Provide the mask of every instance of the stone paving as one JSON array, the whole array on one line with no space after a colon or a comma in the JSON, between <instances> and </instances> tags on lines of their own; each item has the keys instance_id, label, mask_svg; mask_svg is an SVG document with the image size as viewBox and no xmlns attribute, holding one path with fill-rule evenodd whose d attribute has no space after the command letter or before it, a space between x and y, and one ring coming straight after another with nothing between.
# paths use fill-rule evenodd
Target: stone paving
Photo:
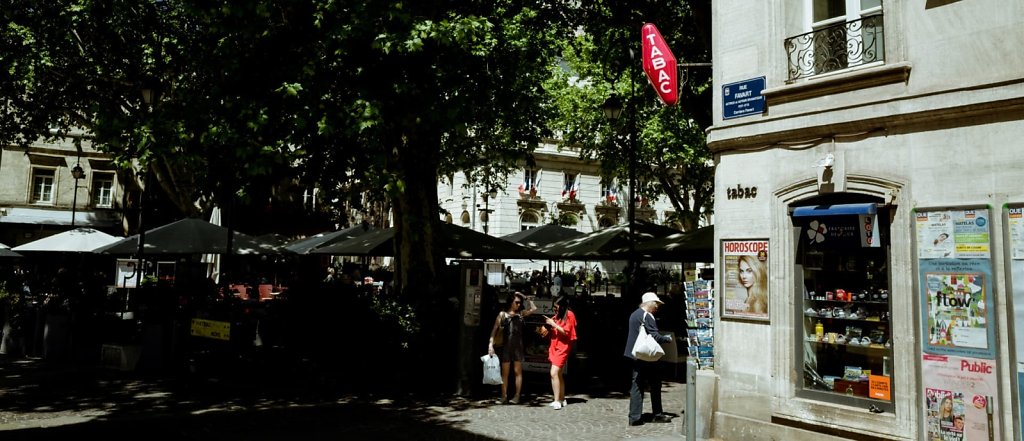
<instances>
[{"instance_id":1,"label":"stone paving","mask_svg":"<svg viewBox=\"0 0 1024 441\"><path fill-rule=\"evenodd\" d=\"M66 441L72 436L96 436L104 439L245 440L301 439L306 440L515 440L534 439L557 440L684 440L682 407L685 400L685 385L667 381L663 390L664 411L677 415L671 423L649 423L634 428L627 425L628 394L609 390L568 392L569 405L560 411L549 408L548 382L530 380L524 388L524 394L537 390L537 395L524 395L524 403L504 406L492 398L385 396L337 394L325 385L312 383L301 386L226 382L209 379L181 379L153 377L98 368L50 366L38 360L9 360L0 356L0 440L31 439L60 439ZM542 374L527 374L540 381ZM650 412L649 400L645 401L645 410Z\"/></svg>"}]
</instances>

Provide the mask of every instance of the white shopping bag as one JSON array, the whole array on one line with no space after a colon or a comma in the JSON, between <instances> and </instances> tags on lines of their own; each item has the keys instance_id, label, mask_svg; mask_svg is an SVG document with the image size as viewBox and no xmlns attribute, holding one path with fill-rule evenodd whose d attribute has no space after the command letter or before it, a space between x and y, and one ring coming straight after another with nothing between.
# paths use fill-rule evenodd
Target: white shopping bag
<instances>
[{"instance_id":1,"label":"white shopping bag","mask_svg":"<svg viewBox=\"0 0 1024 441\"><path fill-rule=\"evenodd\" d=\"M501 377L501 370L499 358L495 355L485 355L480 358L483 363L483 384L494 385L500 385L504 382Z\"/></svg>"}]
</instances>

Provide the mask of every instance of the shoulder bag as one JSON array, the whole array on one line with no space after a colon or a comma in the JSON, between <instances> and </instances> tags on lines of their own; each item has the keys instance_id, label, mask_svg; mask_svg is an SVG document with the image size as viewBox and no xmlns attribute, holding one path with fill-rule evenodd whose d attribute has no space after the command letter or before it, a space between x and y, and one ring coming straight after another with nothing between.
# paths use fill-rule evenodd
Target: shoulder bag
<instances>
[{"instance_id":1,"label":"shoulder bag","mask_svg":"<svg viewBox=\"0 0 1024 441\"><path fill-rule=\"evenodd\" d=\"M651 336L647 332L642 319L637 339L632 349L632 355L637 359L651 362L659 360L665 354L664 350L658 342Z\"/></svg>"}]
</instances>

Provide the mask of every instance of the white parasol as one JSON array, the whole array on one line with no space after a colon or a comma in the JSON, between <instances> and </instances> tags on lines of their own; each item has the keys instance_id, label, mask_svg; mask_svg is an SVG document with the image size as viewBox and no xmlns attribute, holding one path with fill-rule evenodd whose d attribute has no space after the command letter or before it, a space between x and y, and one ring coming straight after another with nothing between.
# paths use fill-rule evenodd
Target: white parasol
<instances>
[{"instance_id":1,"label":"white parasol","mask_svg":"<svg viewBox=\"0 0 1024 441\"><path fill-rule=\"evenodd\" d=\"M40 239L12 248L13 251L22 252L89 252L106 245L116 242L119 238L95 229L82 227L66 231Z\"/></svg>"}]
</instances>

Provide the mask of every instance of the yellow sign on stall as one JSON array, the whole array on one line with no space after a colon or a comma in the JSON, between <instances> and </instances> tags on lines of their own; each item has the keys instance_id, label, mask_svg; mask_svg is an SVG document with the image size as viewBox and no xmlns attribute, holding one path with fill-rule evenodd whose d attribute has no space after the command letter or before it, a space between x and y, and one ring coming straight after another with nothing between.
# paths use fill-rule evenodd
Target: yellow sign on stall
<instances>
[{"instance_id":1,"label":"yellow sign on stall","mask_svg":"<svg viewBox=\"0 0 1024 441\"><path fill-rule=\"evenodd\" d=\"M230 341L230 322L209 320L205 319L193 318L191 322L190 334L193 336Z\"/></svg>"}]
</instances>

